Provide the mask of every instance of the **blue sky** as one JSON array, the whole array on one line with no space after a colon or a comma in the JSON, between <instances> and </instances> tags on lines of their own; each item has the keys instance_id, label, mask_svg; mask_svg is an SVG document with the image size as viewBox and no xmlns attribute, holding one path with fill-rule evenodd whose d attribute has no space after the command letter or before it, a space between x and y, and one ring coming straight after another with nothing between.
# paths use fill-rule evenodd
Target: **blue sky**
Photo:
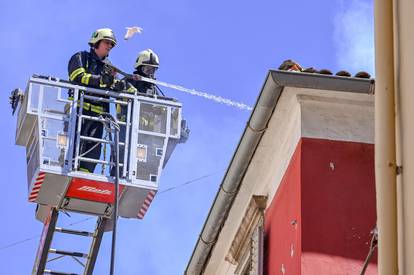
<instances>
[{"instance_id":1,"label":"blue sky","mask_svg":"<svg viewBox=\"0 0 414 275\"><path fill-rule=\"evenodd\" d=\"M58 1L48 0L42 1L0 1L0 61L0 88L3 95L0 99L2 133L0 137L2 186L0 241L0 274L30 274L43 225L34 219L35 205L27 202L27 190L24 149L14 145L16 117L12 117L8 103L9 92L16 87L24 88L29 77L34 73L67 78L67 61L74 52L88 49L87 42L93 30L103 27L112 28L120 42L110 55L111 62L127 71L131 71L138 52L149 47L159 54L161 65L157 79L240 101L253 106L269 69L277 68L282 61L291 57L306 67L327 68L335 72L345 68L353 74L362 69L373 74L373 0L349 0L281 1L276 0L242 1L192 1L188 0L158 1ZM161 177L160 191L206 175L210 176L168 192L158 194L143 221L120 219L117 245L116 274L183 274L213 199L250 114L244 111L176 91L164 89L165 93L183 103L183 111L192 132L187 143L177 147ZM109 274L110 235L106 234L96 265L96 274ZM126 26L141 26L145 32L127 41L122 39ZM58 263L61 271L75 271L79 268L70 258ZM56 239L59 248L84 245L63 239ZM94 224L93 219L78 223L77 228L91 228ZM84 220L83 216L74 215L71 219L64 220L63 225Z\"/></svg>"}]
</instances>

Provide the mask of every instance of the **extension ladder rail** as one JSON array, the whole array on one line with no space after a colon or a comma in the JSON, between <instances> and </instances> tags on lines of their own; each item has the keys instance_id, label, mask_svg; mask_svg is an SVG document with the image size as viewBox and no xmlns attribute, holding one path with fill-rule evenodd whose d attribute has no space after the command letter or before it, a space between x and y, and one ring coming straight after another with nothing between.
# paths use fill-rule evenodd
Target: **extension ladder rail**
<instances>
[{"instance_id":1,"label":"extension ladder rail","mask_svg":"<svg viewBox=\"0 0 414 275\"><path fill-rule=\"evenodd\" d=\"M45 274L58 275L79 275L81 274L67 272L57 271L46 269L47 263L61 258L67 256L69 256L84 267L83 275L91 275L93 271L106 224L108 219L101 217L98 218L94 232L90 232L81 230L77 230L59 227L56 226L59 215L59 211L52 207L49 218L46 222L34 267L31 275L41 275ZM88 253L51 248L54 235L57 232L63 234L65 234L93 238ZM54 259L50 257L51 254L60 255ZM86 259L84 264L79 258Z\"/></svg>"}]
</instances>

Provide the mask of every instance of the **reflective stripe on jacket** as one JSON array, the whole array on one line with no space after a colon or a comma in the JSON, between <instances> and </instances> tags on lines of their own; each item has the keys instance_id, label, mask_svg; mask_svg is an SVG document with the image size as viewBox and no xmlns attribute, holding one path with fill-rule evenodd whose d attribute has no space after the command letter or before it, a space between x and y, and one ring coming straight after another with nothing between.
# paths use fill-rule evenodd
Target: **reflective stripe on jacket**
<instances>
[{"instance_id":1,"label":"reflective stripe on jacket","mask_svg":"<svg viewBox=\"0 0 414 275\"><path fill-rule=\"evenodd\" d=\"M68 64L68 72L70 81L81 84L91 87L98 88L109 88L105 85L100 82L102 72L104 68L104 61L99 58L95 53L92 48L90 52L84 51L79 52L74 54L71 58Z\"/></svg>"},{"instance_id":2,"label":"reflective stripe on jacket","mask_svg":"<svg viewBox=\"0 0 414 275\"><path fill-rule=\"evenodd\" d=\"M69 61L68 66L68 72L69 78L72 82L90 87L97 88L111 88L101 82L101 74L104 68L104 63L95 53L93 49L91 49L90 52L84 51L79 52L74 54ZM97 102L85 99L84 102L84 109L88 109L99 114L109 110L109 104L105 102Z\"/></svg>"},{"instance_id":3,"label":"reflective stripe on jacket","mask_svg":"<svg viewBox=\"0 0 414 275\"><path fill-rule=\"evenodd\" d=\"M89 110L98 114L101 114L105 112L105 110L103 106L95 105L84 101L83 105L83 109L85 110ZM78 99L77 107L80 107L80 103ZM74 98L72 97L68 97L69 100L74 100Z\"/></svg>"}]
</instances>

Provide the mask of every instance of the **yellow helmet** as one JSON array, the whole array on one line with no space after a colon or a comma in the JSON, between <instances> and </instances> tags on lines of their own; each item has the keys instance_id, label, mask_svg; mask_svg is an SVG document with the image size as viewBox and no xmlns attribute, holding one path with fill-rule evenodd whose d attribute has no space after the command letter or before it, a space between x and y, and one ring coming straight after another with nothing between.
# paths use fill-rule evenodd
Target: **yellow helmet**
<instances>
[{"instance_id":1,"label":"yellow helmet","mask_svg":"<svg viewBox=\"0 0 414 275\"><path fill-rule=\"evenodd\" d=\"M142 51L139 53L135 63L134 68L136 69L140 66L144 65L158 68L159 66L159 56L150 49L145 49L147 50Z\"/></svg>"},{"instance_id":2,"label":"yellow helmet","mask_svg":"<svg viewBox=\"0 0 414 275\"><path fill-rule=\"evenodd\" d=\"M117 42L112 30L108 28L103 28L96 30L92 35L88 43L92 48L95 44L104 39L108 40L112 42L114 47L117 43Z\"/></svg>"}]
</instances>

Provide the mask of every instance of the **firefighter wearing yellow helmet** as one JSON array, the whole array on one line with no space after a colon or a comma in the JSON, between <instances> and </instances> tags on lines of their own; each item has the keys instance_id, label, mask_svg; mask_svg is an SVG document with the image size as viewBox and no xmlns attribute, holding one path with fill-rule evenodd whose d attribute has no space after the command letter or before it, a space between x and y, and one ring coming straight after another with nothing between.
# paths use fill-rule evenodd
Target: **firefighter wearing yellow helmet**
<instances>
[{"instance_id":1,"label":"firefighter wearing yellow helmet","mask_svg":"<svg viewBox=\"0 0 414 275\"><path fill-rule=\"evenodd\" d=\"M114 81L114 77L110 74L103 74L104 70L104 64L108 62L107 58L111 50L116 44L117 42L112 30L108 28L102 28L93 32L91 37L88 42L91 51L82 51L74 54L71 58L68 65L68 70L70 81L96 88L110 88Z\"/></svg>"},{"instance_id":2,"label":"firefighter wearing yellow helmet","mask_svg":"<svg viewBox=\"0 0 414 275\"><path fill-rule=\"evenodd\" d=\"M114 47L117 43L117 41L114 35L112 30L108 28L103 28L95 31L92 35L88 43L90 47L94 47L98 42L104 39L108 40L108 41L112 42L113 46Z\"/></svg>"},{"instance_id":3,"label":"firefighter wearing yellow helmet","mask_svg":"<svg viewBox=\"0 0 414 275\"><path fill-rule=\"evenodd\" d=\"M88 42L90 49L89 51L81 51L74 54L69 61L68 66L68 73L70 81L78 84L96 88L119 90L124 90L127 82L114 79L114 75L111 71L105 70L105 63L109 63L107 58L110 52L117 42L114 34L112 30L108 28L102 28L93 32ZM105 112L109 112L109 103L103 101L99 102L92 101L85 98L82 111L84 115L93 116L98 116ZM80 136L87 136L97 138L102 138L103 132L103 123L91 120L82 120L81 132ZM99 159L101 152L101 146L95 146L95 142L81 140L80 147L80 153L87 152L83 156L87 158ZM93 172L97 164L88 162L80 162L80 171Z\"/></svg>"}]
</instances>

